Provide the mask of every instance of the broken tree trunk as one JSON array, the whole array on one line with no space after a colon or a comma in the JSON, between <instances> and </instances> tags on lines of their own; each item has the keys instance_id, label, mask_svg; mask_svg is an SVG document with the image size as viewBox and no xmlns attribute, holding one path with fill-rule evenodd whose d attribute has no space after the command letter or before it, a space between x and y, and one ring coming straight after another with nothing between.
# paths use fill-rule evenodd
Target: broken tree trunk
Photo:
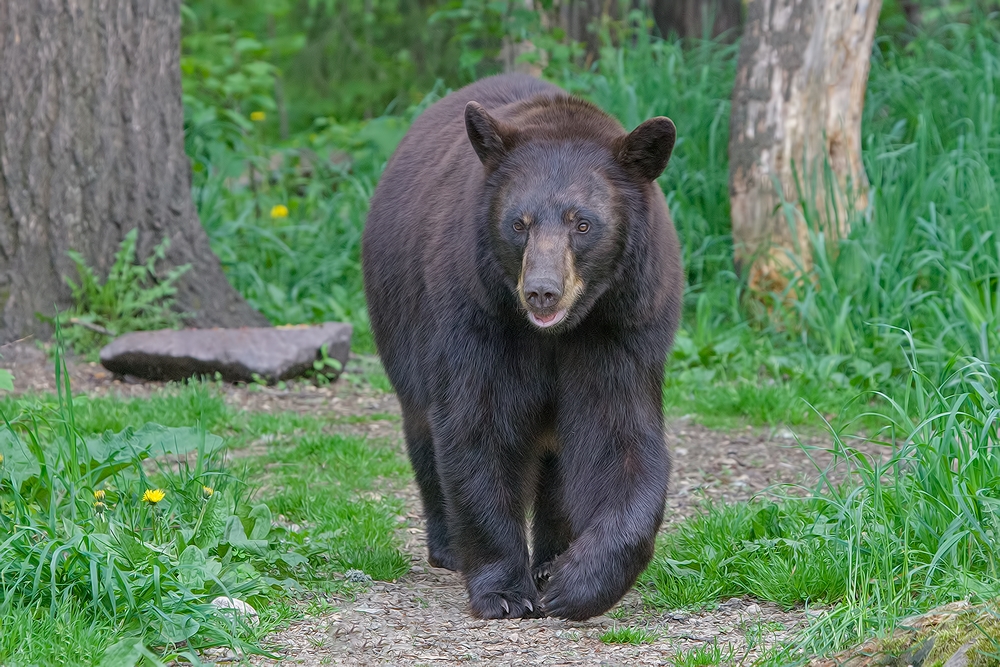
<instances>
[{"instance_id":1,"label":"broken tree trunk","mask_svg":"<svg viewBox=\"0 0 1000 667\"><path fill-rule=\"evenodd\" d=\"M796 265L787 252L793 253L806 271L812 264L803 210L782 210L782 200L797 203L803 196L818 227L829 235L847 234L850 207L864 208L867 204L867 180L861 160L861 120L874 34L882 0L750 0L739 56L730 123L730 187L734 259L738 272L749 271L749 285L760 290L781 290L786 284L786 273Z\"/></svg>"},{"instance_id":2,"label":"broken tree trunk","mask_svg":"<svg viewBox=\"0 0 1000 667\"><path fill-rule=\"evenodd\" d=\"M190 191L191 171L184 147L180 68L180 0L135 3L122 0L0 0L0 169L0 343L28 335L46 335L49 331L35 314L53 315L55 308L69 306L70 292L63 277L78 278L67 251L76 249L99 275L105 275L122 238L137 226L140 259L167 236L171 241L166 264L193 267L178 283L177 304L197 326L235 326L267 324L227 282L194 209Z\"/></svg>"}]
</instances>

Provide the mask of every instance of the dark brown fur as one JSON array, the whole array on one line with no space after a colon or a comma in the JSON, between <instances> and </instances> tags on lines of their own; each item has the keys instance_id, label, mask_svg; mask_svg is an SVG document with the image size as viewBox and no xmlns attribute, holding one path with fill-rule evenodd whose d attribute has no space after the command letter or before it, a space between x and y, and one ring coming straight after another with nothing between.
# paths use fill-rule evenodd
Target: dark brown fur
<instances>
[{"instance_id":1,"label":"dark brown fur","mask_svg":"<svg viewBox=\"0 0 1000 667\"><path fill-rule=\"evenodd\" d=\"M400 397L408 449L425 506L430 564L463 571L473 614L483 617L550 615L580 620L606 611L629 589L652 556L655 534L662 520L669 466L663 435L661 387L665 359L679 319L683 279L676 236L656 178L666 164L673 141L673 125L663 117L646 122L630 134L598 108L531 77L512 75L483 80L443 98L417 119L392 158L373 197L363 243L363 264L372 328L385 368ZM532 552L529 556L525 517L533 507Z\"/></svg>"}]
</instances>

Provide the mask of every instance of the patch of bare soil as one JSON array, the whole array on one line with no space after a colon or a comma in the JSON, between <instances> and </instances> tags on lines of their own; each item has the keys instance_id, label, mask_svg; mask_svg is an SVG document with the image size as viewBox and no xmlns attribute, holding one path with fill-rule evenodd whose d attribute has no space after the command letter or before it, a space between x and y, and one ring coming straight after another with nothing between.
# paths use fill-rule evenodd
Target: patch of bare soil
<instances>
[{"instance_id":1,"label":"patch of bare soil","mask_svg":"<svg viewBox=\"0 0 1000 667\"><path fill-rule=\"evenodd\" d=\"M365 365L371 363L371 359L352 355L340 380L327 386L318 386L309 380L286 382L284 387L219 383L215 385L229 404L239 409L267 412L293 411L302 414L315 414L335 417L371 416L381 414L399 414L398 404L393 395L375 390L362 380ZM156 394L177 390L181 386L176 383L150 382L129 376L116 376L98 363L67 356L66 363L74 394L97 396L111 395L126 398L146 398ZM14 376L14 393L56 393L54 362L47 350L29 340L0 346L0 368L10 370Z\"/></svg>"},{"instance_id":2,"label":"patch of bare soil","mask_svg":"<svg viewBox=\"0 0 1000 667\"><path fill-rule=\"evenodd\" d=\"M680 651L717 646L724 664L748 664L765 648L788 637L805 623L805 613L747 599L731 599L712 611L693 613L648 609L633 590L609 614L578 623L554 619L478 620L468 614L461 575L427 565L419 498L413 482L396 491L405 502L406 514L401 534L414 566L408 574L395 582L376 582L354 599L329 599L336 612L305 619L272 636L267 644L282 660L254 659L254 664L347 665L445 665L475 663L494 665L623 665L669 664ZM821 449L829 443L820 438L805 439L814 463L787 429L710 430L684 418L673 420L668 429L668 441L675 460L664 528L699 511L704 502L729 503L744 500L782 485L813 484L818 465L825 466L831 458ZM290 411L341 418L353 416L400 415L394 395L381 393L358 379L363 361L352 357L342 379L327 388L296 382L284 388L219 385L227 402L243 410ZM56 389L52 365L45 352L28 343L0 347L0 366L13 370L17 391L42 392ZM72 360L68 364L75 392L141 397L171 390L169 384L136 382L113 376L98 365ZM337 427L403 444L398 420L338 420ZM645 627L656 639L644 645L601 643L601 634L616 626Z\"/></svg>"}]
</instances>

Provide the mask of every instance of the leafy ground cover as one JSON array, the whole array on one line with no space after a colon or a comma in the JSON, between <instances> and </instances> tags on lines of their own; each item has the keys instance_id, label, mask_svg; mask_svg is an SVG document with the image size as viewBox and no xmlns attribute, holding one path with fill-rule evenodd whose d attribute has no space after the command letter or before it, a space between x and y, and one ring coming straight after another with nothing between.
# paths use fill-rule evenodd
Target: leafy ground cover
<instances>
[{"instance_id":1,"label":"leafy ground cover","mask_svg":"<svg viewBox=\"0 0 1000 667\"><path fill-rule=\"evenodd\" d=\"M68 382L57 395L4 398L0 406L6 425L0 437L0 527L0 664L135 664L144 658L156 664L176 658L197 663L198 653L216 645L244 653L260 651L260 639L303 612L301 602L318 593L348 594L356 584L343 575L356 570L356 580L393 579L408 571L410 561L401 554L396 536L398 502L385 495L362 496L379 480L405 478L405 468L396 448L332 429L329 420L291 414L248 414L227 406L212 384L192 384L146 399L72 396ZM257 619L221 611L211 603L217 597L240 599L257 609ZM240 455L249 446L254 454Z\"/></svg>"}]
</instances>

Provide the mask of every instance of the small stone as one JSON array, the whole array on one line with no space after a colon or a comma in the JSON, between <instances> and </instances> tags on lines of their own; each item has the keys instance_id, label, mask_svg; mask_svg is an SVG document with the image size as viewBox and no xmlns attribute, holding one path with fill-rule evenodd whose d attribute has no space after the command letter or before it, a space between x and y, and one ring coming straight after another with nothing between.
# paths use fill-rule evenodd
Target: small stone
<instances>
[{"instance_id":1,"label":"small stone","mask_svg":"<svg viewBox=\"0 0 1000 667\"><path fill-rule=\"evenodd\" d=\"M105 368L120 376L142 378L148 380L181 380L196 376L214 377L217 372L228 382L252 382L259 378L271 384L299 376L314 368L314 363L320 359L322 347L326 347L327 358L338 361L342 369L349 354L352 329L350 324L326 323L321 325L292 328L261 328L165 330L129 333L119 337L101 350L100 359ZM322 370L331 376L338 373L328 366Z\"/></svg>"},{"instance_id":2,"label":"small stone","mask_svg":"<svg viewBox=\"0 0 1000 667\"><path fill-rule=\"evenodd\" d=\"M753 603L749 604L744 611L747 615L751 615L756 616L761 615L762 609L759 604Z\"/></svg>"},{"instance_id":3,"label":"small stone","mask_svg":"<svg viewBox=\"0 0 1000 667\"><path fill-rule=\"evenodd\" d=\"M348 582L370 584L374 581L371 577L361 570L355 569L350 569L343 575Z\"/></svg>"},{"instance_id":4,"label":"small stone","mask_svg":"<svg viewBox=\"0 0 1000 667\"><path fill-rule=\"evenodd\" d=\"M230 610L238 616L243 616L249 624L256 625L259 620L258 612L249 604L239 599L220 596L212 600L212 605L221 611Z\"/></svg>"}]
</instances>

